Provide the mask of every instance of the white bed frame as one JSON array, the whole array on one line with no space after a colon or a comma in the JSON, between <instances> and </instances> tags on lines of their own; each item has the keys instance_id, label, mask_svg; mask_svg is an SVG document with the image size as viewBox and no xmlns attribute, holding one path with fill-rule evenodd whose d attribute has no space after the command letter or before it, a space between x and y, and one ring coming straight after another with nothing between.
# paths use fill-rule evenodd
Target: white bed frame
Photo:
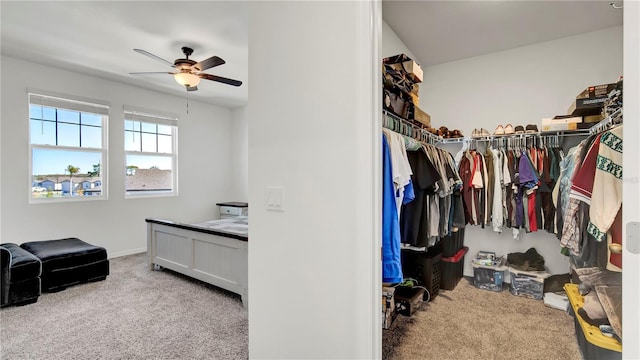
<instances>
[{"instance_id":1,"label":"white bed frame","mask_svg":"<svg viewBox=\"0 0 640 360\"><path fill-rule=\"evenodd\" d=\"M210 231L200 230L196 227L186 229L190 226L183 224L179 224L180 227L172 226L170 221L152 219L151 221L167 222L167 225L149 221L148 218L147 223L147 244L148 264L151 271L156 266L160 266L194 278L241 295L243 306L248 307L248 240L242 240L222 234L214 235Z\"/></svg>"}]
</instances>

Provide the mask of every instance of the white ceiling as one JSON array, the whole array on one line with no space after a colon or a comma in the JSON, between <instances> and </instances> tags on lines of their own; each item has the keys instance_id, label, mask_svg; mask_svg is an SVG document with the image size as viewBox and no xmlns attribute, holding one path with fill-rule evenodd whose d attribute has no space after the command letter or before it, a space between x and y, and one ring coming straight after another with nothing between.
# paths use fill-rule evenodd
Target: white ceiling
<instances>
[{"instance_id":1,"label":"white ceiling","mask_svg":"<svg viewBox=\"0 0 640 360\"><path fill-rule=\"evenodd\" d=\"M610 4L613 0L563 1L417 1L383 0L382 7L383 18L416 57L423 68L434 65L565 37L622 25L623 11L619 9L614 9ZM622 6L622 1L615 0L615 6ZM594 52L599 45L594 44Z\"/></svg>"},{"instance_id":2,"label":"white ceiling","mask_svg":"<svg viewBox=\"0 0 640 360\"><path fill-rule=\"evenodd\" d=\"M248 98L248 14L250 3L245 1L78 1L14 2L2 0L1 5L1 53L5 55L94 75L151 89L183 96L185 91L168 75L130 76L129 72L150 71L172 71L170 67L133 51L134 47L141 48L171 62L183 56L180 48L185 45L194 48L193 60L199 61L215 55L224 59L226 64L207 70L211 74L241 80L244 85L237 87L202 80L198 90L189 95L205 102L232 107L246 105ZM622 24L622 11L613 9L609 1L401 1L385 0L382 5L384 19L415 55L423 67L610 27Z\"/></svg>"},{"instance_id":3,"label":"white ceiling","mask_svg":"<svg viewBox=\"0 0 640 360\"><path fill-rule=\"evenodd\" d=\"M189 96L205 102L232 107L246 105L248 96L248 3L241 1L220 2L176 1L73 1L11 2L2 0L1 5L1 53L5 55L90 74L155 90L185 96L185 90L168 74L138 76L129 75L130 72L152 71L174 71L170 66L134 52L133 48L141 48L171 62L178 58L185 58L180 47L187 46L194 48L193 60L200 61L215 55L225 60L226 64L206 70L210 74L239 80L244 83L239 87L203 80L198 87L198 91L190 92Z\"/></svg>"}]
</instances>

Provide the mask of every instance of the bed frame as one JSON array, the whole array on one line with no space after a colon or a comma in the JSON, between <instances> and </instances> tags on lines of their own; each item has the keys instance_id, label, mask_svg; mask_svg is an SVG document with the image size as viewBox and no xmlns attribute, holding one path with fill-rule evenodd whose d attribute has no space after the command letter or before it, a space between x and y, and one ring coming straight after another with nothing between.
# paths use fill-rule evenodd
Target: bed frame
<instances>
[{"instance_id":1,"label":"bed frame","mask_svg":"<svg viewBox=\"0 0 640 360\"><path fill-rule=\"evenodd\" d=\"M248 307L248 250L248 236L221 232L187 224L178 223L160 219L146 219L147 225L147 250L149 268L152 270L157 266L163 267L216 286L240 295L244 306Z\"/></svg>"}]
</instances>

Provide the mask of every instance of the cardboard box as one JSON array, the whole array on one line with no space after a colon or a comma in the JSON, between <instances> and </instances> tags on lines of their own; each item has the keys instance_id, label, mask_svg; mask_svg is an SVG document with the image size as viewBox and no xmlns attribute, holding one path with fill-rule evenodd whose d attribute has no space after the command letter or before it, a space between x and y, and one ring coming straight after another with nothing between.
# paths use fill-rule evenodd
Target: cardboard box
<instances>
[{"instance_id":1,"label":"cardboard box","mask_svg":"<svg viewBox=\"0 0 640 360\"><path fill-rule=\"evenodd\" d=\"M414 104L413 109L413 120L415 120L428 127L432 126L431 125L431 116L419 108L417 104Z\"/></svg>"},{"instance_id":2,"label":"cardboard box","mask_svg":"<svg viewBox=\"0 0 640 360\"><path fill-rule=\"evenodd\" d=\"M603 97L607 97L610 92L616 89L618 83L609 83L611 84L606 84L591 86L581 92L575 99L594 98Z\"/></svg>"},{"instance_id":3,"label":"cardboard box","mask_svg":"<svg viewBox=\"0 0 640 360\"><path fill-rule=\"evenodd\" d=\"M391 287L383 287L382 292L382 323L383 329L389 329L392 323L395 318L395 303L394 298L395 288Z\"/></svg>"},{"instance_id":4,"label":"cardboard box","mask_svg":"<svg viewBox=\"0 0 640 360\"><path fill-rule=\"evenodd\" d=\"M542 301L544 293L544 280L551 275L545 271L526 271L518 270L512 267L509 267L510 283L510 291L513 295L526 297Z\"/></svg>"},{"instance_id":5,"label":"cardboard box","mask_svg":"<svg viewBox=\"0 0 640 360\"><path fill-rule=\"evenodd\" d=\"M601 113L596 115L592 115L584 116L583 119L583 123L597 123L603 120L604 118Z\"/></svg>"},{"instance_id":6,"label":"cardboard box","mask_svg":"<svg viewBox=\"0 0 640 360\"><path fill-rule=\"evenodd\" d=\"M576 130L578 127L578 123L582 123L582 117L563 117L559 118L548 118L542 119L541 128L541 132L550 131L567 131Z\"/></svg>"}]
</instances>

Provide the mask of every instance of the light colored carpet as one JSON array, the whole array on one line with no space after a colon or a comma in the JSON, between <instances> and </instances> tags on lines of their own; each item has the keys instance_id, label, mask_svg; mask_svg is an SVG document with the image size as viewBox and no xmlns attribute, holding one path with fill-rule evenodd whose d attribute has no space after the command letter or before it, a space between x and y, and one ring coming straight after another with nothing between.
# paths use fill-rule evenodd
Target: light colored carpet
<instances>
[{"instance_id":1,"label":"light colored carpet","mask_svg":"<svg viewBox=\"0 0 640 360\"><path fill-rule=\"evenodd\" d=\"M110 274L105 281L78 285L57 293L43 294L35 304L5 308L0 311L0 358L5 359L242 359L248 358L248 315L242 304L239 296L169 271L150 271L146 265L146 253L110 259Z\"/></svg>"},{"instance_id":2,"label":"light colored carpet","mask_svg":"<svg viewBox=\"0 0 640 360\"><path fill-rule=\"evenodd\" d=\"M535 300L511 295L508 290L496 292L475 288L469 279L463 278L453 291L440 290L440 294L431 302L425 305L410 318L399 316L390 329L383 332L383 358L391 360L412 359L580 359L581 355L576 339L573 318L564 311L546 307L541 300Z\"/></svg>"}]
</instances>

